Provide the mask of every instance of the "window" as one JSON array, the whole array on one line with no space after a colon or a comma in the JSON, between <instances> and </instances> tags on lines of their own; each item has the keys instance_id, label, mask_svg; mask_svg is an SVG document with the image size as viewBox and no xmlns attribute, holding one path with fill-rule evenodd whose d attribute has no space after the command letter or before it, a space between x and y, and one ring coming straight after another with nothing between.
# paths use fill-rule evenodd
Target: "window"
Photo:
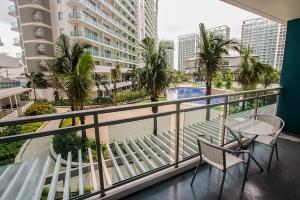
<instances>
[{"instance_id":1,"label":"window","mask_svg":"<svg viewBox=\"0 0 300 200\"><path fill-rule=\"evenodd\" d=\"M64 34L64 28L61 28L59 29L60 35Z\"/></svg>"},{"instance_id":2,"label":"window","mask_svg":"<svg viewBox=\"0 0 300 200\"><path fill-rule=\"evenodd\" d=\"M57 0L57 4L58 4L62 3L62 0Z\"/></svg>"},{"instance_id":3,"label":"window","mask_svg":"<svg viewBox=\"0 0 300 200\"><path fill-rule=\"evenodd\" d=\"M58 18L60 21L63 20L63 12L58 12Z\"/></svg>"}]
</instances>

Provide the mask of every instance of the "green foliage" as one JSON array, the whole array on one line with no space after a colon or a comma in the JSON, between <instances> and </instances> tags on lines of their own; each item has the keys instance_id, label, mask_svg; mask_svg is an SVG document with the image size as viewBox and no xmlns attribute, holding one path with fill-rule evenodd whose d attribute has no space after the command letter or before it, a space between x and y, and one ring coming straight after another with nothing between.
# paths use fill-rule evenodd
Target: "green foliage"
<instances>
[{"instance_id":1,"label":"green foliage","mask_svg":"<svg viewBox=\"0 0 300 200\"><path fill-rule=\"evenodd\" d=\"M44 101L36 101L38 102L34 102L34 104L33 104L28 108L24 114L26 116L30 116L39 115L55 113L56 111L56 109L51 105L52 104Z\"/></svg>"},{"instance_id":2,"label":"green foliage","mask_svg":"<svg viewBox=\"0 0 300 200\"><path fill-rule=\"evenodd\" d=\"M26 141L22 140L20 141L14 142L7 144L0 144L0 165L3 165L13 163L16 156L19 152L20 149L25 142ZM24 124L22 125L10 126L0 131L0 137L16 135L22 134L35 132L38 128L42 126L43 122L35 122L37 123Z\"/></svg>"},{"instance_id":3,"label":"green foliage","mask_svg":"<svg viewBox=\"0 0 300 200\"><path fill-rule=\"evenodd\" d=\"M167 71L168 67L167 60L166 48L165 43L161 42L157 45L153 38L146 37L146 38L142 40L142 45L141 43L142 51L142 58L145 64L145 65L142 69L140 77L141 77L141 84L142 86L150 97L151 101L153 102L157 101L160 94L166 91L170 84L170 79L169 75ZM152 110L155 114L157 112L157 108L153 106Z\"/></svg>"},{"instance_id":4,"label":"green foliage","mask_svg":"<svg viewBox=\"0 0 300 200\"><path fill-rule=\"evenodd\" d=\"M172 68L169 68L168 71L170 79L170 81L172 84L176 84L180 83L189 82L191 81L191 74L188 73L184 71L179 71Z\"/></svg>"},{"instance_id":5,"label":"green foliage","mask_svg":"<svg viewBox=\"0 0 300 200\"><path fill-rule=\"evenodd\" d=\"M201 36L200 49L199 53L197 53L196 61L196 65L198 69L197 71L205 77L206 83L206 94L209 95L211 94L211 88L213 80L215 76L222 61L222 57L229 54L229 50L231 49L236 50L238 49L238 44L236 41L232 40L228 40L213 34L209 31L208 31L203 23L201 23L200 26L200 34Z\"/></svg>"},{"instance_id":6,"label":"green foliage","mask_svg":"<svg viewBox=\"0 0 300 200\"><path fill-rule=\"evenodd\" d=\"M224 82L225 80L225 87L226 89L230 89L232 87L233 81L233 76L231 72L227 71L224 75L225 79Z\"/></svg>"},{"instance_id":7,"label":"green foliage","mask_svg":"<svg viewBox=\"0 0 300 200\"><path fill-rule=\"evenodd\" d=\"M145 98L146 96L147 98L147 93L144 91L127 91L125 92L121 92L117 93L116 97L116 101L119 103L124 102L130 102Z\"/></svg>"},{"instance_id":8,"label":"green foliage","mask_svg":"<svg viewBox=\"0 0 300 200\"><path fill-rule=\"evenodd\" d=\"M90 103L98 105L105 105L112 104L113 102L113 100L111 96L105 96L103 97L98 97L92 101L90 101Z\"/></svg>"},{"instance_id":9,"label":"green foliage","mask_svg":"<svg viewBox=\"0 0 300 200\"><path fill-rule=\"evenodd\" d=\"M224 86L224 83L222 74L219 72L217 72L214 79L214 83L213 81L215 87L220 88Z\"/></svg>"},{"instance_id":10,"label":"green foliage","mask_svg":"<svg viewBox=\"0 0 300 200\"><path fill-rule=\"evenodd\" d=\"M261 82L265 88L266 88L273 83L278 83L280 78L280 75L278 71L271 66L269 65L264 65L263 74L262 72L261 78Z\"/></svg>"},{"instance_id":11,"label":"green foliage","mask_svg":"<svg viewBox=\"0 0 300 200\"><path fill-rule=\"evenodd\" d=\"M261 76L264 72L264 64L261 63L255 59L252 55L252 51L249 47L245 49L242 49L240 53L241 55L241 64L240 69L237 80L242 85L242 89L245 90L255 89L258 83L260 82Z\"/></svg>"}]
</instances>

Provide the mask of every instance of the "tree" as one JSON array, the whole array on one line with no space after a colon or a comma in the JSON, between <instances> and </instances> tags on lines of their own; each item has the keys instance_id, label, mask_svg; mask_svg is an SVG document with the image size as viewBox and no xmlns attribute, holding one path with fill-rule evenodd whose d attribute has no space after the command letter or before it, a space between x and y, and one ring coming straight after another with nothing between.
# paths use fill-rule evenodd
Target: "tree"
<instances>
[{"instance_id":1,"label":"tree","mask_svg":"<svg viewBox=\"0 0 300 200\"><path fill-rule=\"evenodd\" d=\"M217 72L222 61L222 56L229 54L230 49L234 50L238 50L238 44L236 41L222 37L217 36L210 32L206 30L205 26L202 22L199 26L200 28L200 50L196 56L196 66L203 69L198 71L203 71L204 73L206 89L206 95L211 95L212 82ZM206 116L207 121L210 115L209 109L207 109ZM210 100L208 99L206 104L210 104Z\"/></svg>"},{"instance_id":2,"label":"tree","mask_svg":"<svg viewBox=\"0 0 300 200\"><path fill-rule=\"evenodd\" d=\"M117 87L117 80L119 80L120 79L122 74L121 73L120 65L118 64L117 63L116 67L112 68L111 71L111 79L113 82L113 105L116 105L116 101Z\"/></svg>"},{"instance_id":3,"label":"tree","mask_svg":"<svg viewBox=\"0 0 300 200\"><path fill-rule=\"evenodd\" d=\"M50 70L52 74L52 79L55 84L57 89L63 91L68 97L70 101L72 111L78 110L78 106L76 109L76 102L78 102L75 98L68 93L67 89L63 83L65 83L61 80L61 76L69 74L75 71L79 62L81 55L91 48L91 45L90 45L86 43L81 43L77 42L75 43L71 43L70 38L63 34L56 40L54 48L55 48L55 58L51 64L50 65ZM73 118L72 123L73 127L75 124L75 118Z\"/></svg>"},{"instance_id":4,"label":"tree","mask_svg":"<svg viewBox=\"0 0 300 200\"><path fill-rule=\"evenodd\" d=\"M81 43L77 42L73 44L71 43L69 38L65 35L61 35L57 40L55 44L55 58L53 62L50 67L52 73L52 77L58 88L62 90L68 97L70 101L72 111L80 110L84 110L84 103L92 92L93 84L93 80L92 76L94 65L93 58L89 50L90 46L89 44ZM82 142L84 148L86 143L87 138L85 129L82 132ZM80 119L81 124L85 124L85 118L83 115ZM76 121L74 117L72 119L72 126L76 125Z\"/></svg>"},{"instance_id":5,"label":"tree","mask_svg":"<svg viewBox=\"0 0 300 200\"><path fill-rule=\"evenodd\" d=\"M103 87L107 93L109 90L109 85L107 79L108 79L106 75L102 75L102 74L95 73L94 76L94 81L96 86L98 90L97 92L97 96L100 97L101 91L100 86L104 86Z\"/></svg>"},{"instance_id":6,"label":"tree","mask_svg":"<svg viewBox=\"0 0 300 200\"><path fill-rule=\"evenodd\" d=\"M142 70L141 75L142 85L146 92L150 97L151 102L157 102L160 94L164 93L169 86L170 81L167 70L168 68L166 50L165 52L166 46L162 41L157 45L153 38L146 37L146 38L142 40L142 45L141 43L142 51L142 58L145 65ZM157 118L154 118L154 126L153 133L156 134L157 132ZM158 113L158 106L152 106L152 113Z\"/></svg>"},{"instance_id":7,"label":"tree","mask_svg":"<svg viewBox=\"0 0 300 200\"><path fill-rule=\"evenodd\" d=\"M226 89L230 89L232 86L233 80L233 76L232 72L228 71L227 70L224 74L225 82L225 87Z\"/></svg>"},{"instance_id":8,"label":"tree","mask_svg":"<svg viewBox=\"0 0 300 200\"><path fill-rule=\"evenodd\" d=\"M137 67L137 66L134 65L129 71L130 77L130 81L132 82L132 86L133 90L137 90L137 89L141 88L141 73L142 69Z\"/></svg>"},{"instance_id":9,"label":"tree","mask_svg":"<svg viewBox=\"0 0 300 200\"><path fill-rule=\"evenodd\" d=\"M240 83L244 91L252 89L255 89L257 85L260 81L261 80L261 76L264 71L265 66L254 58L252 55L252 51L250 47L243 49L242 48L240 52L241 58L241 63L239 73L237 79L238 83Z\"/></svg>"},{"instance_id":10,"label":"tree","mask_svg":"<svg viewBox=\"0 0 300 200\"><path fill-rule=\"evenodd\" d=\"M30 73L26 73L25 76L29 81L27 82L26 87L32 87L33 89L35 102L37 99L36 92L36 88L46 88L48 84L44 77L45 75L42 73L38 73L32 72Z\"/></svg>"},{"instance_id":11,"label":"tree","mask_svg":"<svg viewBox=\"0 0 300 200\"><path fill-rule=\"evenodd\" d=\"M280 78L279 72L271 66L269 65L264 65L264 70L262 71L264 71L261 77L261 83L263 84L264 88L266 88L270 85L274 83L278 83Z\"/></svg>"}]
</instances>

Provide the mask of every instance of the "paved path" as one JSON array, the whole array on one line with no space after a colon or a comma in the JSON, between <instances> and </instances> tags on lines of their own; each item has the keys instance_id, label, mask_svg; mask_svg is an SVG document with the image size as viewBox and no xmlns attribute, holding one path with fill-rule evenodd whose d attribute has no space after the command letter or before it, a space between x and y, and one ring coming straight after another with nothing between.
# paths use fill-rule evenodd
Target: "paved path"
<instances>
[{"instance_id":1,"label":"paved path","mask_svg":"<svg viewBox=\"0 0 300 200\"><path fill-rule=\"evenodd\" d=\"M22 155L21 160L27 160L36 158L40 157L44 157L50 155L49 149L50 147L50 141L51 141L53 136L46 136L48 137L43 137L32 139L27 146ZM54 130L52 129L58 128L61 120L54 120L56 121L51 121L46 124L42 129L41 131Z\"/></svg>"},{"instance_id":2,"label":"paved path","mask_svg":"<svg viewBox=\"0 0 300 200\"><path fill-rule=\"evenodd\" d=\"M53 136L46 136L48 137L43 137L32 139L29 143L24 151L22 157L21 155L21 160L27 160L36 158L40 157L44 157L50 155L50 151L49 150L51 141ZM54 121L49 121L40 131L47 131L51 130L56 129L58 128L61 120L52 120ZM68 110L66 109L57 109L58 114L59 113L65 112Z\"/></svg>"}]
</instances>

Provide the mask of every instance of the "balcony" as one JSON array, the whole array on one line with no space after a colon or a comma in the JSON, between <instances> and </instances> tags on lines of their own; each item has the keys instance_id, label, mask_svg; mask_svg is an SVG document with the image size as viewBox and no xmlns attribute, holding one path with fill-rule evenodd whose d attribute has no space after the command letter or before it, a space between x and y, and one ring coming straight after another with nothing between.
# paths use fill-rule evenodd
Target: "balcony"
<instances>
[{"instance_id":1,"label":"balcony","mask_svg":"<svg viewBox=\"0 0 300 200\"><path fill-rule=\"evenodd\" d=\"M21 42L20 37L17 37L13 39L13 45L16 46L21 46Z\"/></svg>"},{"instance_id":2,"label":"balcony","mask_svg":"<svg viewBox=\"0 0 300 200\"><path fill-rule=\"evenodd\" d=\"M18 25L18 23L16 22L11 22L11 30L14 31L19 32Z\"/></svg>"},{"instance_id":3,"label":"balcony","mask_svg":"<svg viewBox=\"0 0 300 200\"><path fill-rule=\"evenodd\" d=\"M16 17L16 10L15 5L12 5L8 6L8 11L9 9L8 13L10 16L15 17Z\"/></svg>"},{"instance_id":4,"label":"balcony","mask_svg":"<svg viewBox=\"0 0 300 200\"><path fill-rule=\"evenodd\" d=\"M175 182L168 181L159 184L159 188L174 188L176 181L182 186L172 193L168 193L180 196L176 191L185 191L189 187L184 183L190 180L190 169L194 167L199 155L196 140L199 134L206 134L208 140L213 137L213 144L229 147L236 144L235 139L230 135L226 133L222 126L226 119L237 119L246 118L254 113L275 114L281 88L271 88L267 89L216 95L146 104L140 104L102 109L88 110L22 118L0 122L0 127L10 126L38 122L47 122L46 128L33 133L0 137L0 145L25 140L29 140L31 144L43 145L30 154L25 152L19 156L20 162L6 166L0 167L1 178L6 181L2 186L10 185L3 189L2 197L22 198L29 197L35 197L39 199L43 193L44 198L49 198L62 196L66 199L84 199L99 195L114 198L119 198L183 172L188 172L179 177L174 177ZM84 132L87 134L89 139L93 139L93 145L71 151L63 155L55 152L52 141L52 137L74 133L80 135ZM286 175L279 173L276 169L286 173L289 178L296 168L292 169L287 173L286 162L296 159L293 164L299 163L299 158L289 156L285 158L281 155L282 159L274 166L273 178L269 179L264 178L256 169L251 167L247 189L251 194L254 189L267 181L273 186L269 180L273 179L277 181ZM195 198L205 194L211 190L204 190L200 187L208 182L203 180L207 173L207 168L204 164L201 171L203 175L197 181L198 186L194 194ZM79 124L74 126L62 127L58 126L62 120L73 117L85 117L85 124ZM160 189L156 192L150 193L145 191L132 196L134 200L146 195L155 198L162 194ZM285 146L294 145L290 148L291 152L295 145L282 140L279 145L282 151L289 151ZM158 106L159 112L154 115L151 111L152 106ZM265 155L259 147L256 151L258 155ZM228 188L227 195L239 195L239 193L230 193ZM287 178L283 183L287 184L291 179ZM209 98L212 104L205 104ZM190 188L187 196L193 194ZM31 145L25 151L35 147ZM212 199L210 194L206 199ZM26 159L21 155L27 154ZM300 176L298 172L294 177ZM259 156L259 160L265 160ZM292 187L298 187L294 183ZM214 189L210 192L214 195ZM154 191L150 187L149 191Z\"/></svg>"}]
</instances>

